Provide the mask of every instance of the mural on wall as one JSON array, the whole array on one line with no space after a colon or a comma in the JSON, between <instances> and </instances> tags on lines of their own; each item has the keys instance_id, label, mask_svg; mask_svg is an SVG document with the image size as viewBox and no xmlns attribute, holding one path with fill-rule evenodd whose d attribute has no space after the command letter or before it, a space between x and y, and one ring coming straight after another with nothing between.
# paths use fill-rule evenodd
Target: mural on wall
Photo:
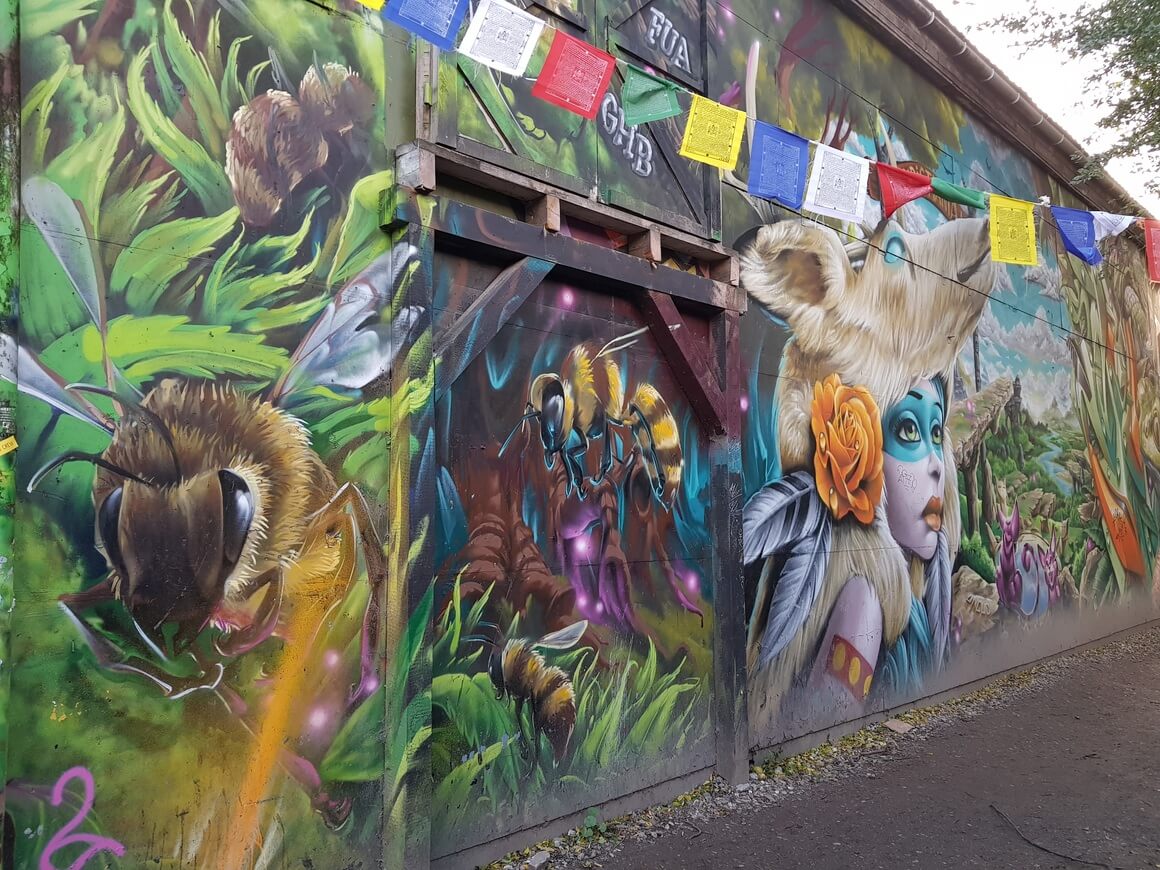
<instances>
[{"instance_id":1,"label":"mural on wall","mask_svg":"<svg viewBox=\"0 0 1160 870\"><path fill-rule=\"evenodd\" d=\"M268 866L287 861L376 859L401 867L413 759L429 733L422 716L408 715L406 686L431 609L420 602L408 621L407 578L421 543L397 510L393 530L382 520L387 503L411 500L413 416L432 388L432 371L414 351L428 334L420 253L404 234L389 237L378 227L378 193L392 184L383 146L385 61L375 18L305 6L289 19L282 3L176 3L22 6L23 162L20 312L17 597L22 615L13 632L12 727L6 795L17 866L139 866L156 860L201 866Z\"/></svg>"},{"instance_id":2,"label":"mural on wall","mask_svg":"<svg viewBox=\"0 0 1160 870\"><path fill-rule=\"evenodd\" d=\"M753 305L742 326L748 373L743 447L747 502L744 512L751 740L760 745L828 726L868 709L919 696L952 666L967 675L973 649L1030 631L1051 632L1043 617L1065 611L1082 614L1143 592L1157 545L1155 305L1137 254L1126 240L1110 243L1106 263L1096 270L1067 257L1051 227L1040 227L1040 265L1031 269L990 263L985 215L936 197L909 204L885 221L873 180L864 224L856 226L795 216L744 194L744 164L726 178L725 226L743 253L742 279ZM777 4L737 3L720 23L712 85L751 112L836 147L949 181L1034 199L1044 191L1065 204L1071 197L840 14L819 1Z\"/></svg>"},{"instance_id":3,"label":"mural on wall","mask_svg":"<svg viewBox=\"0 0 1160 870\"><path fill-rule=\"evenodd\" d=\"M436 403L439 532L432 703L433 846L443 854L586 807L711 756L709 705L712 623L707 530L708 480L704 439L689 407L630 301L549 280L541 284ZM457 312L486 285L509 278L519 264L495 276L495 268L447 257L435 273L460 276L437 287L435 308Z\"/></svg>"}]
</instances>

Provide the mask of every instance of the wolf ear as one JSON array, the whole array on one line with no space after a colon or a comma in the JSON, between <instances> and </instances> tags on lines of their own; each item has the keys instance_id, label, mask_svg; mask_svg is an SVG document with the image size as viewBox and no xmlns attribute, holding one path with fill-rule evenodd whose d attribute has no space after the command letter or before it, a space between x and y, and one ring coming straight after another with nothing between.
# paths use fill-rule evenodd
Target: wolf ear
<instances>
[{"instance_id":1,"label":"wolf ear","mask_svg":"<svg viewBox=\"0 0 1160 870\"><path fill-rule=\"evenodd\" d=\"M741 275L743 285L751 297L795 327L795 320L815 309L833 309L856 278L844 248L836 234L827 228L787 222L761 227L751 247L742 256Z\"/></svg>"}]
</instances>

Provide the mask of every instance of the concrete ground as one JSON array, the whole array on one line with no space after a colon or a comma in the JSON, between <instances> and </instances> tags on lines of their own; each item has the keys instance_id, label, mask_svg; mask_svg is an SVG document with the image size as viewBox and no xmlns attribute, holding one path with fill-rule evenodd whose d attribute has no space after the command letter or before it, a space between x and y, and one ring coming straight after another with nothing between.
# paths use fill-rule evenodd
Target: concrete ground
<instances>
[{"instance_id":1,"label":"concrete ground","mask_svg":"<svg viewBox=\"0 0 1160 870\"><path fill-rule=\"evenodd\" d=\"M903 736L878 727L830 749L765 767L773 776L733 790L719 783L678 807L648 811L615 823L603 844L568 836L551 843L536 863L550 870L580 868L723 870L730 868L885 868L986 867L991 868L1160 867L1160 627L1100 647L1057 659L963 700L906 716L917 727Z\"/></svg>"}]
</instances>

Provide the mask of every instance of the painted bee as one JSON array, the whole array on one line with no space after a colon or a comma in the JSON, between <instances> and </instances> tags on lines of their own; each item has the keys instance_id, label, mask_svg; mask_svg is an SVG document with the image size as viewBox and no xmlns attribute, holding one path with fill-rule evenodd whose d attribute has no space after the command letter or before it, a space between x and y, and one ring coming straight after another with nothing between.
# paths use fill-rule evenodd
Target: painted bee
<instances>
[{"instance_id":1,"label":"painted bee","mask_svg":"<svg viewBox=\"0 0 1160 870\"><path fill-rule=\"evenodd\" d=\"M110 387L65 383L24 347L4 349L18 359L17 389L111 436L102 453L68 451L51 459L30 478L29 493L62 464L84 461L97 467L92 489L97 544L108 564L108 576L95 586L61 598L62 607L103 668L144 678L172 699L200 691L216 694L253 730L259 747L239 782L239 824L247 826L279 762L305 786L328 824L339 825L350 811L350 801L333 801L322 791L314 767L284 746L318 627L357 577L360 552L372 590L358 641L360 671L344 702L347 711L372 694L381 679L383 597L387 579L383 548L362 494L352 483L339 484L312 447L306 427L283 409L320 384L338 393L355 391L386 374L423 312L405 307L390 324L375 323L417 261L417 249L400 245L374 261L334 296L293 354L284 375L262 396L246 395L228 385L167 377L141 398L105 358ZM223 680L226 662L269 639L277 631L284 642L267 705L253 711ZM46 233L62 231L43 215L78 213L56 184L34 177L23 188L25 210ZM89 623L85 611L120 602L136 635L124 641L148 654L130 654ZM119 418L111 420L83 397L86 392L111 398ZM89 309L103 337L105 304L102 297ZM198 642L210 627L217 629L210 642Z\"/></svg>"},{"instance_id":2,"label":"painted bee","mask_svg":"<svg viewBox=\"0 0 1160 870\"><path fill-rule=\"evenodd\" d=\"M603 450L598 473L590 479L597 485L612 467L613 457L610 426L628 428L641 447L655 495L664 507L670 508L680 483L684 462L677 424L665 400L652 384L641 382L627 401L620 368L610 355L635 344L639 336L647 331L647 326L617 338L600 347L591 341L579 343L566 356L558 373L542 373L532 381L525 413L500 451L501 456L516 434L529 419L537 419L547 467L552 469L557 453L562 457L568 477L567 492L575 488L582 499L586 496L584 460L592 439L604 439ZM574 445L567 446L573 433L577 436Z\"/></svg>"},{"instance_id":3,"label":"painted bee","mask_svg":"<svg viewBox=\"0 0 1160 870\"><path fill-rule=\"evenodd\" d=\"M567 750L576 720L576 703L572 684L567 674L558 667L548 665L537 649L567 650L575 646L587 630L588 621L582 620L536 640L510 639L502 648L494 644L488 667L490 678L496 690L497 699L502 700L509 694L515 701L515 717L522 734L524 728L523 709L525 702L530 703L532 724L532 752L538 751L541 733L548 738L557 765L562 760Z\"/></svg>"},{"instance_id":4,"label":"painted bee","mask_svg":"<svg viewBox=\"0 0 1160 870\"><path fill-rule=\"evenodd\" d=\"M270 225L281 210L285 201L302 180L325 165L330 155L331 140L347 135L355 126L364 124L374 113L374 93L358 75L340 64L330 63L321 66L316 63L307 69L296 96L284 90L270 90L255 97L235 112L226 146L225 169L243 220L248 225L262 227Z\"/></svg>"}]
</instances>

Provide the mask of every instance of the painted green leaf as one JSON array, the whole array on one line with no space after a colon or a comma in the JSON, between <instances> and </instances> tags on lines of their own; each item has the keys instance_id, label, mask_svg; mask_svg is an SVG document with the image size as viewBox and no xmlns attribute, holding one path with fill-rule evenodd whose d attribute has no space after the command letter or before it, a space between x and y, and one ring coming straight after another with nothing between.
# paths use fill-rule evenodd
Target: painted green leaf
<instances>
[{"instance_id":1,"label":"painted green leaf","mask_svg":"<svg viewBox=\"0 0 1160 870\"><path fill-rule=\"evenodd\" d=\"M161 373L209 378L225 375L238 375L258 381L274 380L287 365L288 355L284 349L265 345L259 336L235 333L224 327L189 324L188 317L155 315L141 317L125 316L109 321L108 348L111 359L132 383L143 384ZM80 329L79 346L84 358L94 365L100 362L100 337L95 327L87 326Z\"/></svg>"},{"instance_id":2,"label":"painted green leaf","mask_svg":"<svg viewBox=\"0 0 1160 870\"><path fill-rule=\"evenodd\" d=\"M236 223L240 212L234 206L216 217L174 219L158 225L138 234L116 261L110 281L110 291L113 296L124 295L127 305L136 312L149 313L166 289L169 282L188 267L191 260L205 256L214 246Z\"/></svg>"},{"instance_id":3,"label":"painted green leaf","mask_svg":"<svg viewBox=\"0 0 1160 870\"><path fill-rule=\"evenodd\" d=\"M381 688L360 704L346 721L332 743L319 768L320 776L327 782L363 782L375 780L382 774L384 761L383 741L384 737L386 697L385 688Z\"/></svg>"},{"instance_id":4,"label":"painted green leaf","mask_svg":"<svg viewBox=\"0 0 1160 870\"><path fill-rule=\"evenodd\" d=\"M68 25L94 13L97 5L96 0L25 0L20 7L20 37L22 41L28 42L59 31Z\"/></svg>"},{"instance_id":5,"label":"painted green leaf","mask_svg":"<svg viewBox=\"0 0 1160 870\"><path fill-rule=\"evenodd\" d=\"M473 795L479 790L480 773L500 756L503 746L499 743L492 743L481 754L475 753L466 761L458 765L436 785L432 800L433 836L443 837L457 828L462 822L472 802Z\"/></svg>"},{"instance_id":6,"label":"painted green leaf","mask_svg":"<svg viewBox=\"0 0 1160 870\"><path fill-rule=\"evenodd\" d=\"M141 134L163 159L179 173L189 189L200 202L207 214L216 215L226 211L233 203L233 197L228 180L220 163L212 158L201 144L187 137L160 109L149 94L144 79L144 68L150 52L146 48L131 61L126 78L126 88L130 109L137 121Z\"/></svg>"},{"instance_id":7,"label":"painted green leaf","mask_svg":"<svg viewBox=\"0 0 1160 870\"><path fill-rule=\"evenodd\" d=\"M340 286L367 266L378 256L391 248L392 240L381 229L379 223L379 195L394 184L394 172L384 171L366 177L358 181L352 189L346 215L341 226L338 244L326 282L333 287Z\"/></svg>"},{"instance_id":8,"label":"painted green leaf","mask_svg":"<svg viewBox=\"0 0 1160 870\"><path fill-rule=\"evenodd\" d=\"M184 34L174 15L171 3L167 1L161 15L162 25L162 44L176 76L181 81L200 132L202 144L206 146L211 156L220 162L224 159L224 145L229 126L214 79L205 58L197 52ZM216 54L218 50L214 47L210 50Z\"/></svg>"},{"instance_id":9,"label":"painted green leaf","mask_svg":"<svg viewBox=\"0 0 1160 870\"><path fill-rule=\"evenodd\" d=\"M77 200L93 227L100 226L100 210L107 180L111 172L118 145L125 130L125 113L123 108L118 104L115 114L107 120L96 125L91 135L85 136L59 154L45 170L45 175L60 186L71 199Z\"/></svg>"},{"instance_id":10,"label":"painted green leaf","mask_svg":"<svg viewBox=\"0 0 1160 870\"><path fill-rule=\"evenodd\" d=\"M689 683L669 685L663 692L653 698L644 711L634 722L625 740L626 749L633 752L655 754L663 750L667 744L677 704L686 693L695 691L697 685Z\"/></svg>"}]
</instances>

